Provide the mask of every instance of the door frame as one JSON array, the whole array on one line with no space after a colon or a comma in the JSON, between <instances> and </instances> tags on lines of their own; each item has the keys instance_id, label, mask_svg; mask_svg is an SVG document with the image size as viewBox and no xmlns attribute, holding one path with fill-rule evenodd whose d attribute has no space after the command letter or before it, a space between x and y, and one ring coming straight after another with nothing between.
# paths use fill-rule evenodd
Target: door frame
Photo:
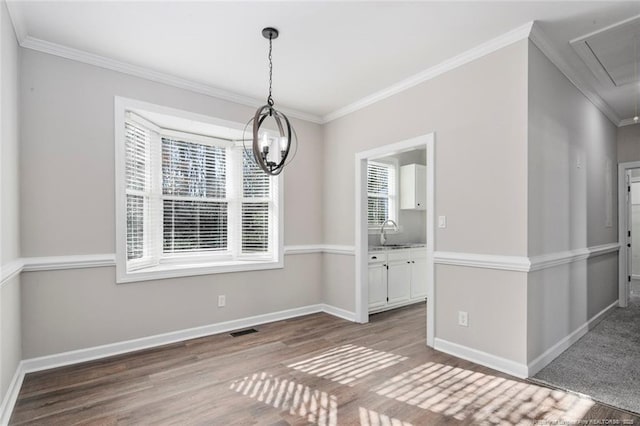
<instances>
[{"instance_id":1,"label":"door frame","mask_svg":"<svg viewBox=\"0 0 640 426\"><path fill-rule=\"evenodd\" d=\"M627 187L631 183L627 181L627 174L630 170L640 168L640 161L618 163L618 242L620 246L619 255L619 269L618 274L619 278L618 282L619 302L619 307L627 307L630 289L628 276L631 274L630 267L628 260L630 252L628 245L629 214L630 197Z\"/></svg>"},{"instance_id":2,"label":"door frame","mask_svg":"<svg viewBox=\"0 0 640 426\"><path fill-rule=\"evenodd\" d=\"M426 345L433 347L435 334L435 274L434 265L435 229L435 133L430 133L421 136L376 148L356 153L355 159L355 298L356 320L361 323L369 322L368 303L368 255L367 196L366 186L367 178L367 164L370 159L391 155L417 148L426 148L426 185L427 191L426 222L426 242L428 275L427 276L427 328Z\"/></svg>"}]
</instances>

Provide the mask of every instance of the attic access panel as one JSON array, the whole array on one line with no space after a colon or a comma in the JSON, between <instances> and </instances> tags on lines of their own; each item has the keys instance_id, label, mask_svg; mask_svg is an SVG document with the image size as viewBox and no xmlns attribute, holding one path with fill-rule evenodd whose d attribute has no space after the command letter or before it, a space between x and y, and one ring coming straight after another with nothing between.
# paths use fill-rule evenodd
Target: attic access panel
<instances>
[{"instance_id":1,"label":"attic access panel","mask_svg":"<svg viewBox=\"0 0 640 426\"><path fill-rule=\"evenodd\" d=\"M570 42L572 46L598 80L607 87L613 86L618 87L639 82L637 71L640 72L638 52L640 48L640 16L636 16L574 40ZM636 72L636 63L638 68Z\"/></svg>"}]
</instances>

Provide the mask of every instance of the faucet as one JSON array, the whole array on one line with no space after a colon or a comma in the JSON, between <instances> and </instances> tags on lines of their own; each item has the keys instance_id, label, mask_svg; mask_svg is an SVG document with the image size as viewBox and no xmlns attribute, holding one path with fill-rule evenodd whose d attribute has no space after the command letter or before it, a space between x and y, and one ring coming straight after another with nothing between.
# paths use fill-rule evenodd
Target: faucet
<instances>
[{"instance_id":1,"label":"faucet","mask_svg":"<svg viewBox=\"0 0 640 426\"><path fill-rule=\"evenodd\" d=\"M399 229L397 224L394 220L390 219L386 219L382 224L380 230L380 244L384 246L386 242L385 227L387 223L391 223L393 225L393 229L396 231L400 230Z\"/></svg>"}]
</instances>

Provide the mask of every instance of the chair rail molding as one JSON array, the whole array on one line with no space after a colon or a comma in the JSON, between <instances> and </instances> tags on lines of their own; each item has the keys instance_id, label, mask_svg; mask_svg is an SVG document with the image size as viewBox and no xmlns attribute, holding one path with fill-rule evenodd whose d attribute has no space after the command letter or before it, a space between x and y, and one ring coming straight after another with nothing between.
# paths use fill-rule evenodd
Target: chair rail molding
<instances>
[{"instance_id":1,"label":"chair rail molding","mask_svg":"<svg viewBox=\"0 0 640 426\"><path fill-rule=\"evenodd\" d=\"M436 251L434 254L434 263L444 265L449 265L522 272L531 272L550 268L561 265L589 259L595 257L613 253L617 253L620 249L620 244L617 242L577 249L557 252L529 257L523 256L512 256L485 254L453 252Z\"/></svg>"}]
</instances>

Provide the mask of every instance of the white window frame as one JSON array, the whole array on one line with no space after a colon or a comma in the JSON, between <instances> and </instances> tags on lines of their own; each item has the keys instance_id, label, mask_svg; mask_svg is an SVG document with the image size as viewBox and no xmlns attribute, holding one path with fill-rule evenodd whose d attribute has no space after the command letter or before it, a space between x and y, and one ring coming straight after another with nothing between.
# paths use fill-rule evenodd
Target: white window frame
<instances>
[{"instance_id":1,"label":"white window frame","mask_svg":"<svg viewBox=\"0 0 640 426\"><path fill-rule=\"evenodd\" d=\"M284 229L283 225L284 199L283 174L273 177L274 199L271 205L273 217L272 224L275 229L270 233L276 241L269 241L273 252L268 258L263 255L249 254L238 256L234 259L201 252L188 255L181 254L165 256L159 264L134 270L127 267L126 171L125 126L127 111L146 111L225 127L237 130L244 130L244 124L214 118L194 113L140 101L116 96L114 102L115 170L116 266L116 283L122 283L223 273L275 269L280 269L284 267L283 257L284 253ZM228 232L236 232L230 222ZM229 247L236 253L241 248ZM236 141L236 148L243 143ZM236 149L234 155L242 153ZM192 134L188 138L193 140ZM242 199L237 200L242 204Z\"/></svg>"},{"instance_id":2,"label":"white window frame","mask_svg":"<svg viewBox=\"0 0 640 426\"><path fill-rule=\"evenodd\" d=\"M388 219L394 220L398 226L398 230L394 230L390 225L385 228L385 234L402 232L399 219L399 192L400 188L399 183L399 161L395 158L386 158L385 160L381 159L369 160L367 164L374 164L392 169L393 171L393 181L389 188L394 191L387 197L389 200L389 215ZM368 233L373 234L380 233L380 225L374 226L368 224ZM367 192L367 198L369 196Z\"/></svg>"}]
</instances>

